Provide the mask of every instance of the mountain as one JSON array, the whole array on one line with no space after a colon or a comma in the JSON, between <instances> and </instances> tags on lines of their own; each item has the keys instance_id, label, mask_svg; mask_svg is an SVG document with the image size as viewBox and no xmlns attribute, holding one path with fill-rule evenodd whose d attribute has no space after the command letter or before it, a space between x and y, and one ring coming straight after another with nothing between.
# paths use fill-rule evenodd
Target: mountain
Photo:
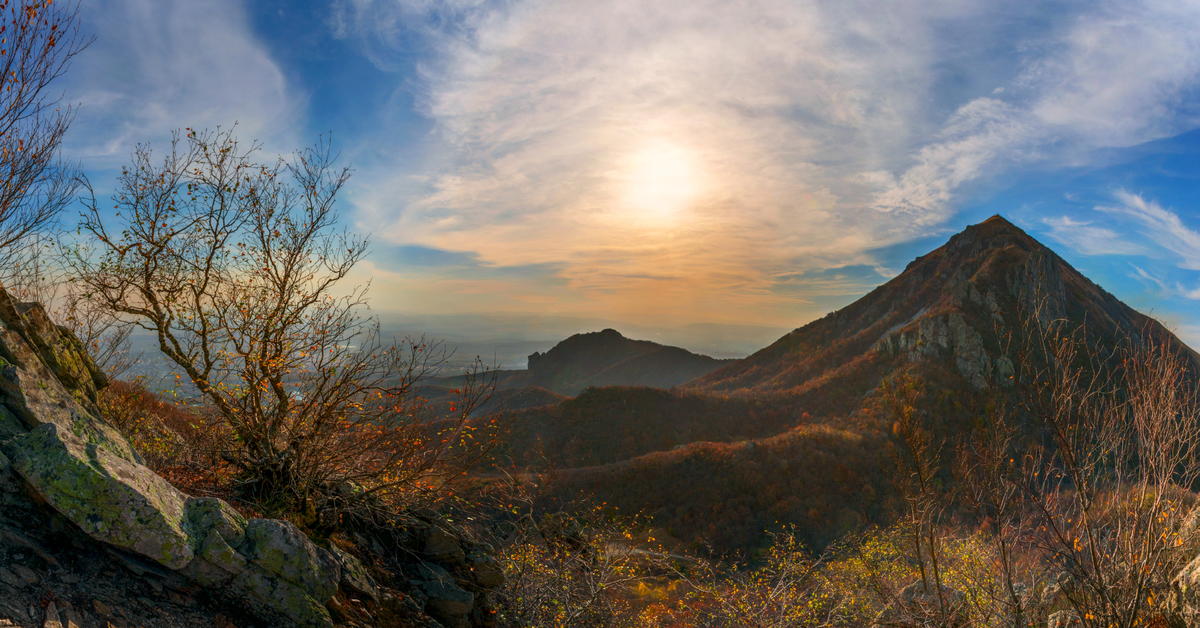
<instances>
[{"instance_id":1,"label":"mountain","mask_svg":"<svg viewBox=\"0 0 1200 628\"><path fill-rule=\"evenodd\" d=\"M528 356L529 370L504 370L495 372L495 394L476 414L487 414L503 410L514 411L556 404L589 388L608 386L639 386L664 389L678 386L735 361L731 359L717 359L649 341L628 339L612 328L597 332L575 334L555 345L545 353L535 352ZM457 376L428 380L418 393L435 405L448 407L455 398L452 391L461 388L464 378Z\"/></svg>"},{"instance_id":2,"label":"mountain","mask_svg":"<svg viewBox=\"0 0 1200 628\"><path fill-rule=\"evenodd\" d=\"M658 388L668 388L679 385L706 374L734 360L721 360L692 353L681 348L666 346L649 341L628 339L612 328L596 332L573 335L543 354L536 352L529 356L528 362L531 384L571 397L587 387L632 385Z\"/></svg>"},{"instance_id":3,"label":"mountain","mask_svg":"<svg viewBox=\"0 0 1200 628\"><path fill-rule=\"evenodd\" d=\"M712 392L743 390L794 390L826 378L835 378L859 361L885 361L896 357L940 359L952 362L958 374L979 391L1011 375L1012 365L1001 344L1006 333L1017 330L1023 316L1035 316L1040 324L1059 319L1085 327L1092 343L1111 349L1127 337L1139 337L1144 333L1161 334L1200 366L1200 357L1154 320L1133 310L1078 272L1055 253L998 215L953 236L945 245L909 264L903 273L847 307L796 330L766 348L691 384L694 389Z\"/></svg>"},{"instance_id":4,"label":"mountain","mask_svg":"<svg viewBox=\"0 0 1200 628\"><path fill-rule=\"evenodd\" d=\"M1200 356L1154 320L1133 310L1078 272L1054 252L997 215L950 238L946 244L909 264L904 272L847 307L797 329L745 359L730 362L674 390L652 395L640 388L598 388L567 402L521 412L507 450L516 463L535 465L528 452L537 450L555 469L554 492L563 499L584 493L629 512L645 512L682 540L708 544L719 549L747 549L762 539L762 530L791 522L816 547L868 521L883 522L893 504L891 420L878 395L881 382L904 369L919 379L923 388L919 404L927 426L949 447L971 427L996 392L1009 396L1016 366L1013 346L1028 325L1044 327L1057 320L1085 332L1090 347L1106 356L1128 339L1163 338L1200 373Z\"/></svg>"}]
</instances>

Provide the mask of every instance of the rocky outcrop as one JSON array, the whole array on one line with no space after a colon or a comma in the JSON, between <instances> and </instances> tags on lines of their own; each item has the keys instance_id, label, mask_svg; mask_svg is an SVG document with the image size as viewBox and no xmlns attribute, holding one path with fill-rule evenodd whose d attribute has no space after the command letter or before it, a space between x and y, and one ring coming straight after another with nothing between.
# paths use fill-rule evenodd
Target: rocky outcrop
<instances>
[{"instance_id":1,"label":"rocky outcrop","mask_svg":"<svg viewBox=\"0 0 1200 628\"><path fill-rule=\"evenodd\" d=\"M326 627L347 616L346 601L385 605L404 598L419 619L427 612L447 627L484 626L483 616L490 615L485 594L503 579L494 563L475 546L429 522L416 522L409 532L411 548L391 548L391 554L422 557L398 572L409 578L400 582L411 593L381 591L364 563L336 545L321 548L288 521L244 518L222 500L187 496L149 469L121 434L98 419L98 393L108 382L79 342L69 331L54 325L38 304L16 304L0 287L0 483L6 483L3 502L32 500L48 507L63 524L91 539L137 576L151 575L240 607L277 625ZM0 570L0 582L7 582L13 570Z\"/></svg>"},{"instance_id":2,"label":"rocky outcrop","mask_svg":"<svg viewBox=\"0 0 1200 628\"><path fill-rule=\"evenodd\" d=\"M947 351L952 355L958 372L976 389L986 388L993 378L993 371L1000 371L1003 376L1011 377L1012 362L1003 356L994 357L985 349L982 335L966 323L963 316L956 311L947 314L924 316L916 323L898 331L889 332L875 345L875 350L885 352L893 356L905 356L913 360L934 358Z\"/></svg>"}]
</instances>

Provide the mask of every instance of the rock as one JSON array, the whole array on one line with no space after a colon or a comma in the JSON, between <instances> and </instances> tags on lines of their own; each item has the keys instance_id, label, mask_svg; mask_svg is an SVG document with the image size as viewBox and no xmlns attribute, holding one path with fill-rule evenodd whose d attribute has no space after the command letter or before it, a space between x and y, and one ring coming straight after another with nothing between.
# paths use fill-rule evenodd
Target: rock
<instances>
[{"instance_id":1,"label":"rock","mask_svg":"<svg viewBox=\"0 0 1200 628\"><path fill-rule=\"evenodd\" d=\"M65 628L63 623L61 620L55 604L52 600L47 606L45 610L45 619L43 624L43 628Z\"/></svg>"},{"instance_id":2,"label":"rock","mask_svg":"<svg viewBox=\"0 0 1200 628\"><path fill-rule=\"evenodd\" d=\"M237 593L238 600L254 611L267 616L280 616L287 619L294 625L310 628L326 628L334 625L323 601L319 601L302 588L288 581L266 572L260 568L254 567L237 576L227 588Z\"/></svg>"},{"instance_id":3,"label":"rock","mask_svg":"<svg viewBox=\"0 0 1200 628\"><path fill-rule=\"evenodd\" d=\"M68 328L53 324L41 303L16 303L15 312L20 318L19 322L11 319L12 312L0 306L0 317L11 327L20 326L26 338L37 351L43 362L63 385L84 405L95 404L98 400L99 391L108 385L107 377L90 356L80 340Z\"/></svg>"},{"instance_id":4,"label":"rock","mask_svg":"<svg viewBox=\"0 0 1200 628\"><path fill-rule=\"evenodd\" d=\"M207 536L207 531L214 530L232 547L237 547L241 545L244 539L247 520L238 513L228 504L220 499L212 498L197 498L193 497L186 500L185 508L187 521L199 537Z\"/></svg>"},{"instance_id":5,"label":"rock","mask_svg":"<svg viewBox=\"0 0 1200 628\"><path fill-rule=\"evenodd\" d=\"M28 549L37 555L48 564L52 566L59 566L58 560L50 554L39 544L33 541L24 535L8 529L0 528L0 539Z\"/></svg>"},{"instance_id":6,"label":"rock","mask_svg":"<svg viewBox=\"0 0 1200 628\"><path fill-rule=\"evenodd\" d=\"M228 547L215 531L210 531L210 540L205 542L204 551L178 572L189 580L205 587L219 587L227 584L235 577L244 571L246 566L245 558ZM213 536L224 547L214 550Z\"/></svg>"},{"instance_id":7,"label":"rock","mask_svg":"<svg viewBox=\"0 0 1200 628\"><path fill-rule=\"evenodd\" d=\"M1048 619L1047 628L1081 628L1083 624L1077 613L1072 610L1063 610L1051 614Z\"/></svg>"},{"instance_id":8,"label":"rock","mask_svg":"<svg viewBox=\"0 0 1200 628\"><path fill-rule=\"evenodd\" d=\"M907 324L898 330L890 330L875 346L875 350L884 351L891 355L903 355L913 360L937 357L944 349L952 352L957 370L976 390L986 388L993 372L993 360L984 347L982 335L976 330L968 325L960 312L952 311L946 314L918 317L919 321L915 324Z\"/></svg>"},{"instance_id":9,"label":"rock","mask_svg":"<svg viewBox=\"0 0 1200 628\"><path fill-rule=\"evenodd\" d=\"M336 593L340 575L336 561L327 556L290 522L265 519L253 519L247 523L244 543L239 549L250 560L268 572L305 589L323 604Z\"/></svg>"},{"instance_id":10,"label":"rock","mask_svg":"<svg viewBox=\"0 0 1200 628\"><path fill-rule=\"evenodd\" d=\"M458 587L450 580L421 581L422 592L427 596L426 609L429 614L448 628L462 628L469 625L468 616L474 604L475 598L473 594Z\"/></svg>"},{"instance_id":11,"label":"rock","mask_svg":"<svg viewBox=\"0 0 1200 628\"><path fill-rule=\"evenodd\" d=\"M1072 583L1072 578L1070 574L1066 572L1062 572L1048 582L1041 594L1041 601L1043 606L1050 610L1065 610L1070 603L1067 597L1066 590Z\"/></svg>"},{"instance_id":12,"label":"rock","mask_svg":"<svg viewBox=\"0 0 1200 628\"><path fill-rule=\"evenodd\" d=\"M1015 368L1011 359L1006 356L1000 356L995 359L995 369L998 381L1001 385L1006 387L1014 385Z\"/></svg>"},{"instance_id":13,"label":"rock","mask_svg":"<svg viewBox=\"0 0 1200 628\"><path fill-rule=\"evenodd\" d=\"M941 596L934 590L932 583L928 586L918 580L902 589L894 601L886 606L876 617L871 625L875 627L884 627L902 625L926 625L930 619L939 617L943 599L948 607L949 621L940 625L949 626L963 626L967 618L962 614L963 594L944 585L941 586Z\"/></svg>"},{"instance_id":14,"label":"rock","mask_svg":"<svg viewBox=\"0 0 1200 628\"><path fill-rule=\"evenodd\" d=\"M495 588L501 585L505 581L503 570L499 563L489 555L479 550L472 550L466 554L466 562L469 568L468 577L476 586L487 589Z\"/></svg>"},{"instance_id":15,"label":"rock","mask_svg":"<svg viewBox=\"0 0 1200 628\"><path fill-rule=\"evenodd\" d=\"M32 570L22 565L17 564L12 566L12 571L26 583L30 585L34 585L38 583L39 579L36 573Z\"/></svg>"},{"instance_id":16,"label":"rock","mask_svg":"<svg viewBox=\"0 0 1200 628\"><path fill-rule=\"evenodd\" d=\"M15 469L48 503L95 539L149 558L171 569L183 568L194 556L191 543L181 525L186 497L163 479L142 465L113 453L104 440L92 434L69 431L54 423L47 423L5 442Z\"/></svg>"},{"instance_id":17,"label":"rock","mask_svg":"<svg viewBox=\"0 0 1200 628\"><path fill-rule=\"evenodd\" d=\"M1171 582L1171 591L1167 605L1173 615L1177 616L1185 626L1196 626L1200 621L1200 555L1180 571Z\"/></svg>"},{"instance_id":18,"label":"rock","mask_svg":"<svg viewBox=\"0 0 1200 628\"><path fill-rule=\"evenodd\" d=\"M12 572L0 566L0 581L12 587L19 589L27 586L27 582Z\"/></svg>"},{"instance_id":19,"label":"rock","mask_svg":"<svg viewBox=\"0 0 1200 628\"><path fill-rule=\"evenodd\" d=\"M365 568L358 559L336 547L331 545L330 550L338 564L340 568L341 578L339 583L341 587L351 593L365 596L376 602L378 601L378 587Z\"/></svg>"},{"instance_id":20,"label":"rock","mask_svg":"<svg viewBox=\"0 0 1200 628\"><path fill-rule=\"evenodd\" d=\"M332 552L317 547L290 522L253 518L242 526L234 518L226 532L236 539L237 534L230 531L242 527L242 542L234 548L219 531L224 524L216 524L207 535L200 551L200 558L188 566L183 573L204 586L223 586L223 593L244 603L257 612L271 616L281 616L300 626L332 626L332 621L325 605L337 590L341 577L340 565ZM220 509L207 509L212 514ZM217 518L229 524L229 519Z\"/></svg>"},{"instance_id":21,"label":"rock","mask_svg":"<svg viewBox=\"0 0 1200 628\"><path fill-rule=\"evenodd\" d=\"M437 525L428 527L423 543L423 553L433 560L444 561L461 564L465 559L465 553L457 537L450 534Z\"/></svg>"},{"instance_id":22,"label":"rock","mask_svg":"<svg viewBox=\"0 0 1200 628\"><path fill-rule=\"evenodd\" d=\"M55 423L66 429L73 429L79 422L86 431L107 431L119 438L111 444L125 444L122 454L139 463L140 458L115 431L95 421L98 391L107 385L107 379L78 340L66 329L53 325L40 304L16 304L5 290L0 286L0 401L24 429L32 429L44 423ZM9 424L11 420L4 418L0 423Z\"/></svg>"},{"instance_id":23,"label":"rock","mask_svg":"<svg viewBox=\"0 0 1200 628\"><path fill-rule=\"evenodd\" d=\"M475 602L475 595L457 586L453 577L446 569L432 563L418 565L417 572L420 579L413 582L425 597L425 609L434 618L448 628L459 628L469 625L467 618Z\"/></svg>"},{"instance_id":24,"label":"rock","mask_svg":"<svg viewBox=\"0 0 1200 628\"><path fill-rule=\"evenodd\" d=\"M954 349L955 363L961 375L977 389L981 390L986 387L992 371L992 362L991 358L984 348L981 334L969 326L957 311L950 314L948 323L950 332L953 336L952 344Z\"/></svg>"},{"instance_id":25,"label":"rock","mask_svg":"<svg viewBox=\"0 0 1200 628\"><path fill-rule=\"evenodd\" d=\"M40 305L15 303L0 287L0 523L0 541L29 550L54 568L59 561L30 539L6 527L19 520L4 517L9 512L36 513L50 530L67 536L79 551L92 545L76 528L101 544L94 548L106 562L105 579L130 580L110 567L119 563L161 595L187 606L203 586L209 596L258 614L267 624L322 628L333 625L328 607L339 587L354 598L340 600L343 607L353 610L352 624L381 607L382 590L359 559L336 548L319 548L290 522L262 519L247 520L222 500L186 496L149 469L123 436L98 418L97 396L107 381L75 337L52 323ZM484 591L503 579L494 561L482 553L463 550L472 546L422 515L398 519L380 536L358 546L382 556L392 574L408 573L408 561L443 562L448 568L393 598L414 620L400 625L437 626L422 609L439 616L443 627L461 628L470 625L468 617L486 618L490 611ZM0 567L2 585L32 597L29 584L49 579L65 585L79 585L80 577L61 569L57 578L41 577L22 565ZM120 626L140 621L108 608L116 599L97 594L92 604L103 625ZM32 625L39 618L26 597L15 612L0 598L0 613ZM61 603L54 607L59 625L72 625L70 611ZM344 498L350 499L363 490L346 482ZM143 609L153 609L157 603L134 596ZM392 564L392 556L409 556Z\"/></svg>"}]
</instances>

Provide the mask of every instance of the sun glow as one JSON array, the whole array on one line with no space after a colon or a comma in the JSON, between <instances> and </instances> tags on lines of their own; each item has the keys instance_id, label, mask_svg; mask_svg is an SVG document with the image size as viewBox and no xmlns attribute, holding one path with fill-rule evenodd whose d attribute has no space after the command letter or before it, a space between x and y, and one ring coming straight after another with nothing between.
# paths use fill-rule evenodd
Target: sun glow
<instances>
[{"instance_id":1,"label":"sun glow","mask_svg":"<svg viewBox=\"0 0 1200 628\"><path fill-rule=\"evenodd\" d=\"M671 142L658 141L644 145L632 154L622 169L620 180L620 197L622 209L630 213L637 221L655 224L671 223L678 219L681 213L696 201L701 191L701 181L695 160L687 150Z\"/></svg>"}]
</instances>

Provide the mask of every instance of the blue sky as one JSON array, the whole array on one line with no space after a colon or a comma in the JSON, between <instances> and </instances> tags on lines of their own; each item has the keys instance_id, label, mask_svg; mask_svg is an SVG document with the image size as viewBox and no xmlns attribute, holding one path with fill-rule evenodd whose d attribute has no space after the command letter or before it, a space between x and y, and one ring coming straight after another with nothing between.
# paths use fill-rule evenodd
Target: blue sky
<instances>
[{"instance_id":1,"label":"blue sky","mask_svg":"<svg viewBox=\"0 0 1200 628\"><path fill-rule=\"evenodd\" d=\"M242 137L261 139L267 152L289 152L329 133L355 173L342 199L346 223L373 238L372 255L354 279L372 282L373 308L380 312L529 314L588 317L664 326L712 322L794 327L854 300L960 229L998 212L1024 228L1127 303L1163 318L1193 345L1200 345L1200 98L1200 3L1175 1L1088 2L775 0L613 0L321 0L93 0L83 7L85 26L98 40L80 56L61 86L80 109L66 145L102 189L139 141L161 146L174 128L238 124Z\"/></svg>"}]
</instances>

